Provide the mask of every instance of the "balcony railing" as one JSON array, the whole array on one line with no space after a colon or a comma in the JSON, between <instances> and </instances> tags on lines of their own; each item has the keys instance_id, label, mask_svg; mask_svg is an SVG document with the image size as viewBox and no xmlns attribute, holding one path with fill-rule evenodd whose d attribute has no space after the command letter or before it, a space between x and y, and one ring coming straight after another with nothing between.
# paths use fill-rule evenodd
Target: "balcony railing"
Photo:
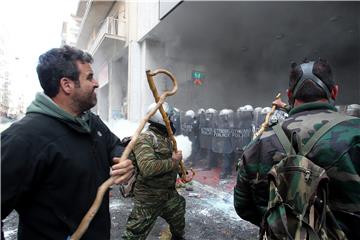
<instances>
[{"instance_id":1,"label":"balcony railing","mask_svg":"<svg viewBox=\"0 0 360 240\"><path fill-rule=\"evenodd\" d=\"M101 42L102 38L105 36L121 40L125 40L127 36L126 35L126 29L127 25L125 20L122 20L116 19L112 17L107 17L102 24L98 31L94 30L94 31L88 44L88 48L91 53L94 53L98 46Z\"/></svg>"}]
</instances>

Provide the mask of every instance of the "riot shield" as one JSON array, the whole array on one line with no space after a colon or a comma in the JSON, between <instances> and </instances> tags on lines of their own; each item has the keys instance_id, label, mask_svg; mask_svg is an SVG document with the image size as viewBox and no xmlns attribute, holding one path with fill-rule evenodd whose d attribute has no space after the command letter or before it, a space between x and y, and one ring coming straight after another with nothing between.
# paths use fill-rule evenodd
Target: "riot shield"
<instances>
[{"instance_id":1,"label":"riot shield","mask_svg":"<svg viewBox=\"0 0 360 240\"><path fill-rule=\"evenodd\" d=\"M182 134L181 131L181 121L180 114L181 116L180 110L179 110L176 108L174 108L174 113L171 117L170 119L172 122L176 130L174 135L178 135Z\"/></svg>"},{"instance_id":2,"label":"riot shield","mask_svg":"<svg viewBox=\"0 0 360 240\"><path fill-rule=\"evenodd\" d=\"M184 119L182 122L181 126L181 130L182 134L188 137L190 141L194 142L196 136L195 129L196 120L195 117L195 113L191 110L190 110L185 113Z\"/></svg>"},{"instance_id":3,"label":"riot shield","mask_svg":"<svg viewBox=\"0 0 360 240\"><path fill-rule=\"evenodd\" d=\"M212 109L207 109L205 115L205 119L201 122L200 120L200 137L201 135L200 142L200 146L203 148L209 149L211 150L212 149L212 145L213 129L214 121L216 114L216 110Z\"/></svg>"},{"instance_id":4,"label":"riot shield","mask_svg":"<svg viewBox=\"0 0 360 240\"><path fill-rule=\"evenodd\" d=\"M254 128L255 126L254 132L257 132L259 130L260 126L262 123L261 119L262 121L261 113L262 109L261 107L257 107L254 109L253 116L253 120Z\"/></svg>"},{"instance_id":5,"label":"riot shield","mask_svg":"<svg viewBox=\"0 0 360 240\"><path fill-rule=\"evenodd\" d=\"M214 119L214 133L212 141L212 148L213 152L218 153L224 154L225 153L229 153L233 152L233 147L231 139L232 137L231 133L233 128L233 117L232 110L226 109L224 109L220 111L219 116Z\"/></svg>"},{"instance_id":6,"label":"riot shield","mask_svg":"<svg viewBox=\"0 0 360 240\"><path fill-rule=\"evenodd\" d=\"M238 109L236 113L236 119L234 129L232 132L232 140L233 146L237 151L241 151L251 140L253 135L253 113L252 108L245 111L242 107L242 109Z\"/></svg>"}]
</instances>

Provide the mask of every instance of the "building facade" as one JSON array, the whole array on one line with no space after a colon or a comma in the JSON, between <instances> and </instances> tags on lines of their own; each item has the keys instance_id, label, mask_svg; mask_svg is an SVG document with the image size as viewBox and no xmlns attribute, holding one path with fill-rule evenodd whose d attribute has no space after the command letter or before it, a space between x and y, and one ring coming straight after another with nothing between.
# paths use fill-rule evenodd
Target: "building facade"
<instances>
[{"instance_id":1,"label":"building facade","mask_svg":"<svg viewBox=\"0 0 360 240\"><path fill-rule=\"evenodd\" d=\"M332 65L341 90L338 103L343 105L360 102L360 36L359 17L360 6L359 2L244 2L162 1L88 1L79 1L76 16L81 22L76 46L92 53L95 59L94 69L98 76L100 87L98 91L99 102L95 110L105 120L117 119L123 117L137 121L144 115L148 105L154 101L146 79L145 71L161 68L169 70L176 76L179 86L178 93L167 100L181 110L205 108L230 108L235 109L246 104L257 106L268 106L279 91L285 94L288 80L288 72L291 61L301 62L304 58L315 59L319 57L326 58ZM163 76L159 76L156 81L160 92L171 88L171 83Z\"/></svg>"}]
</instances>

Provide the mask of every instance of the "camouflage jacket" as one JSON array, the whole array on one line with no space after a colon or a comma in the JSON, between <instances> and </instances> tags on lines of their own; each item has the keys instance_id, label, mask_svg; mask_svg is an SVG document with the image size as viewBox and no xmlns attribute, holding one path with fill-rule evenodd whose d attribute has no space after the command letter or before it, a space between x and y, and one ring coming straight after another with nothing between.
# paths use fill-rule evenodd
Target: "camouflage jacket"
<instances>
[{"instance_id":1,"label":"camouflage jacket","mask_svg":"<svg viewBox=\"0 0 360 240\"><path fill-rule=\"evenodd\" d=\"M149 129L140 135L133 150L136 158L136 162L139 172L135 183L134 194L136 199L145 199L150 202L153 197L156 202L159 198L166 197L167 192L175 190L175 186L178 168L178 166L173 165L172 156L173 147L169 138L156 128L150 125Z\"/></svg>"},{"instance_id":2,"label":"camouflage jacket","mask_svg":"<svg viewBox=\"0 0 360 240\"><path fill-rule=\"evenodd\" d=\"M335 126L322 136L307 156L312 161L325 169L330 179L329 188L329 203L332 210L337 210L355 213L360 211L360 119L354 119L345 121ZM270 129L248 145L238 165L238 174L237 183L234 189L234 206L236 211L240 217L259 226L263 215L267 208L269 190L267 178L267 174L274 163L280 160L285 152L277 137L274 132ZM289 118L285 120L282 127L290 140L290 131L296 131L301 137L304 145L314 132L338 114L335 108L325 103L314 102L301 105L291 110L289 114Z\"/></svg>"}]
</instances>

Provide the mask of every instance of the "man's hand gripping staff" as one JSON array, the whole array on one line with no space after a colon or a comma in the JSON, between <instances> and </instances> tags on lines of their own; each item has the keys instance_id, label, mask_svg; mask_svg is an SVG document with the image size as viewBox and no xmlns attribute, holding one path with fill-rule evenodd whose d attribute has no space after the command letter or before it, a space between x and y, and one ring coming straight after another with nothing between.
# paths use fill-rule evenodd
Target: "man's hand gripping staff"
<instances>
[{"instance_id":1,"label":"man's hand gripping staff","mask_svg":"<svg viewBox=\"0 0 360 240\"><path fill-rule=\"evenodd\" d=\"M160 98L154 82L153 76L158 75L156 74L162 73L168 76L173 82L174 86L173 91L175 90L174 95L177 90L177 81L173 75L168 71L163 69L159 69L152 72L149 70L146 71L146 73L149 85L154 97L156 102L159 103L161 100L161 96ZM176 155L178 152L176 140L174 136L171 128L169 119L162 105L159 108L159 110L165 123L168 134L173 144L173 149L175 154L175 158L176 160ZM195 173L191 168L192 175L189 175L189 174L184 165L184 164L183 160L179 160L179 172L181 179L181 181L185 183L191 181L195 174Z\"/></svg>"},{"instance_id":2,"label":"man's hand gripping staff","mask_svg":"<svg viewBox=\"0 0 360 240\"><path fill-rule=\"evenodd\" d=\"M282 95L279 92L275 98L275 100L272 104L272 107L270 112L268 113L267 114L264 121L261 125L260 129L254 134L253 139L255 139L260 136L261 136L264 131L269 127L270 118L271 116L275 111L278 106L278 103L281 102L280 96Z\"/></svg>"},{"instance_id":3,"label":"man's hand gripping staff","mask_svg":"<svg viewBox=\"0 0 360 240\"><path fill-rule=\"evenodd\" d=\"M170 73L165 70L157 70L152 76L157 74L161 72L169 76L173 82L174 86L172 90L164 92L160 97L157 97L157 104L142 120L139 126L126 147L122 155L117 164L113 166L112 171L113 169L112 176L101 185L98 189L97 194L95 200L90 208L82 220L80 224L74 233L67 239L72 240L79 240L87 230L92 220L96 214L102 202L104 194L105 194L108 188L115 184L124 183L129 180L133 173L133 171L124 172L123 168L128 160L127 159L133 148L143 128L150 118L154 115L156 111L160 108L161 113L166 115L161 104L165 102L166 97L171 96L175 94L177 90L177 83L175 79ZM186 180L186 171L181 160L180 168L183 173L182 175ZM172 133L168 135L171 136L174 144L174 149L177 153L176 143L175 139ZM167 127L171 132L170 123L165 121ZM150 71L147 71L147 75L150 73Z\"/></svg>"}]
</instances>

